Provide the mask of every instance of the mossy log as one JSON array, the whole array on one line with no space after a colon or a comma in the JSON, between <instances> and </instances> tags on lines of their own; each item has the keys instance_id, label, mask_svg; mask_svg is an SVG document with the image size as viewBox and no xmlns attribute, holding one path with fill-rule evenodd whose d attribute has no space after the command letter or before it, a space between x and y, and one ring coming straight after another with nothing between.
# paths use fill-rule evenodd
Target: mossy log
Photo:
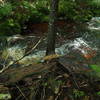
<instances>
[{"instance_id":1,"label":"mossy log","mask_svg":"<svg viewBox=\"0 0 100 100\"><path fill-rule=\"evenodd\" d=\"M9 84L15 83L26 77L36 74L47 72L53 65L56 65L53 63L49 64L45 64L39 63L41 64L33 64L29 66L23 67L10 68L5 71L4 72L0 74L0 84L8 85Z\"/></svg>"}]
</instances>

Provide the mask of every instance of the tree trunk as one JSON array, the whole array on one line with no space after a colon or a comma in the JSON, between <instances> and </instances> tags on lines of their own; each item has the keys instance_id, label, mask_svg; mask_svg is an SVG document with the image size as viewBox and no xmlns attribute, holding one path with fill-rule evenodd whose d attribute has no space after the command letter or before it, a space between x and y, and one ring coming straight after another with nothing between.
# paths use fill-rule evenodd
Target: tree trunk
<instances>
[{"instance_id":1,"label":"tree trunk","mask_svg":"<svg viewBox=\"0 0 100 100\"><path fill-rule=\"evenodd\" d=\"M47 46L46 55L54 54L55 52L55 46L56 32L56 27L55 23L57 19L57 15L58 7L59 0L51 0L51 4L50 17L49 25L47 37Z\"/></svg>"}]
</instances>

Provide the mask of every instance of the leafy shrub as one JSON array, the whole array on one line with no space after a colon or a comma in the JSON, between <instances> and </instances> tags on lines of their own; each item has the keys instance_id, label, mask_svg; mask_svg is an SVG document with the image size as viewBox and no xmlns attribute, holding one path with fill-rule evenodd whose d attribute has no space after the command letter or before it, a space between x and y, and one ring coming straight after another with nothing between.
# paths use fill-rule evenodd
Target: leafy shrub
<instances>
[{"instance_id":1,"label":"leafy shrub","mask_svg":"<svg viewBox=\"0 0 100 100\"><path fill-rule=\"evenodd\" d=\"M66 17L64 18L67 19L77 22L77 21L80 22L84 22L89 20L92 16L92 12L89 10L85 9L81 6L82 5L74 1L70 0L66 1L67 0L61 0L60 4L59 5L59 14Z\"/></svg>"},{"instance_id":2,"label":"leafy shrub","mask_svg":"<svg viewBox=\"0 0 100 100\"><path fill-rule=\"evenodd\" d=\"M12 19L8 19L6 20L2 23L0 25L0 35L12 35L20 33L21 29L20 25L18 25L20 24L16 22Z\"/></svg>"},{"instance_id":3,"label":"leafy shrub","mask_svg":"<svg viewBox=\"0 0 100 100\"><path fill-rule=\"evenodd\" d=\"M30 3L29 1L24 1L26 0L18 2L10 1L12 2L7 2L3 5L0 6L0 24L1 22L0 27L0 35L4 35L8 34L6 35L18 34L22 32L24 28L28 28L27 27L26 23L30 22L33 23L42 22L46 22L50 19L49 18L47 15L49 14L49 9L45 8L47 7L45 3L45 7L44 4L43 6L44 0L41 2L42 1ZM44 2L46 3L47 1Z\"/></svg>"},{"instance_id":4,"label":"leafy shrub","mask_svg":"<svg viewBox=\"0 0 100 100\"><path fill-rule=\"evenodd\" d=\"M12 5L9 3L5 3L4 5L0 5L0 20L2 20L6 17L10 16L12 11Z\"/></svg>"},{"instance_id":5,"label":"leafy shrub","mask_svg":"<svg viewBox=\"0 0 100 100\"><path fill-rule=\"evenodd\" d=\"M21 33L21 31L25 25L25 21L26 22L29 20L30 16L30 14L33 10L29 3L30 2L23 1L22 2L12 3L14 4L8 3L8 2L3 5L0 6L1 7L0 10L0 24L1 22L0 27L0 35L8 35L17 34Z\"/></svg>"},{"instance_id":6,"label":"leafy shrub","mask_svg":"<svg viewBox=\"0 0 100 100\"><path fill-rule=\"evenodd\" d=\"M0 35L9 34L7 33L12 33L13 27L17 27L16 26L12 20L8 18L11 16L12 12L12 5L11 4L7 2L7 3L2 4L4 5L0 5Z\"/></svg>"},{"instance_id":7,"label":"leafy shrub","mask_svg":"<svg viewBox=\"0 0 100 100\"><path fill-rule=\"evenodd\" d=\"M36 0L32 2L27 1L29 0L24 0L16 2L17 1L12 0L8 0L8 2L6 2L2 5L0 5L0 34L17 34L23 32L24 27L25 28L27 29L27 23L31 23L44 22L48 22L49 20L50 4L50 0ZM99 12L100 7L98 4L98 6L93 2L91 2L91 0L74 0L76 1L70 0L60 0L59 6L58 17L58 18L67 19L77 22L85 22L89 20L93 16L100 16L100 10ZM86 4L86 6L84 9L83 4ZM89 9L86 8L88 7Z\"/></svg>"}]
</instances>

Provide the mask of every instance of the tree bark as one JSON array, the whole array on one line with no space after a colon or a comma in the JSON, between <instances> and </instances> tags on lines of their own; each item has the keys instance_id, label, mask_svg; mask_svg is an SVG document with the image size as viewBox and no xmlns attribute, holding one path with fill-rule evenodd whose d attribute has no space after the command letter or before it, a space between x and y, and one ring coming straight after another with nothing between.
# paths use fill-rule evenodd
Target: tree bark
<instances>
[{"instance_id":1,"label":"tree bark","mask_svg":"<svg viewBox=\"0 0 100 100\"><path fill-rule=\"evenodd\" d=\"M57 19L57 15L58 7L59 0L51 0L51 4L50 8L51 6L50 14L50 18L48 30L47 39L47 46L46 55L54 54L55 52L55 46L56 32L56 27L55 23Z\"/></svg>"}]
</instances>

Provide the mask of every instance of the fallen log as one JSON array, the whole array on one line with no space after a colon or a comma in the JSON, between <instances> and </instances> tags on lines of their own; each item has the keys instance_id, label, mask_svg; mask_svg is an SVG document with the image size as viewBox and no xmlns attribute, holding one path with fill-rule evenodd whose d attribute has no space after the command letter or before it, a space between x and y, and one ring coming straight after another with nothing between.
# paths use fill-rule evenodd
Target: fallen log
<instances>
[{"instance_id":1,"label":"fallen log","mask_svg":"<svg viewBox=\"0 0 100 100\"><path fill-rule=\"evenodd\" d=\"M47 72L51 67L54 67L52 66L56 64L54 63L49 64L45 64L39 63L41 64L33 64L29 66L22 67L10 68L8 69L4 72L0 74L0 84L8 85L9 84L15 83L26 77L36 74Z\"/></svg>"},{"instance_id":2,"label":"fallen log","mask_svg":"<svg viewBox=\"0 0 100 100\"><path fill-rule=\"evenodd\" d=\"M88 63L86 63L86 60L81 61L79 58L77 61L77 58L73 56L62 56L64 57L59 57L58 62L58 63L62 65L63 67L64 68L70 72L71 73L72 72L77 73L79 73L84 72L82 73L87 72L92 72L93 71L88 65Z\"/></svg>"}]
</instances>

